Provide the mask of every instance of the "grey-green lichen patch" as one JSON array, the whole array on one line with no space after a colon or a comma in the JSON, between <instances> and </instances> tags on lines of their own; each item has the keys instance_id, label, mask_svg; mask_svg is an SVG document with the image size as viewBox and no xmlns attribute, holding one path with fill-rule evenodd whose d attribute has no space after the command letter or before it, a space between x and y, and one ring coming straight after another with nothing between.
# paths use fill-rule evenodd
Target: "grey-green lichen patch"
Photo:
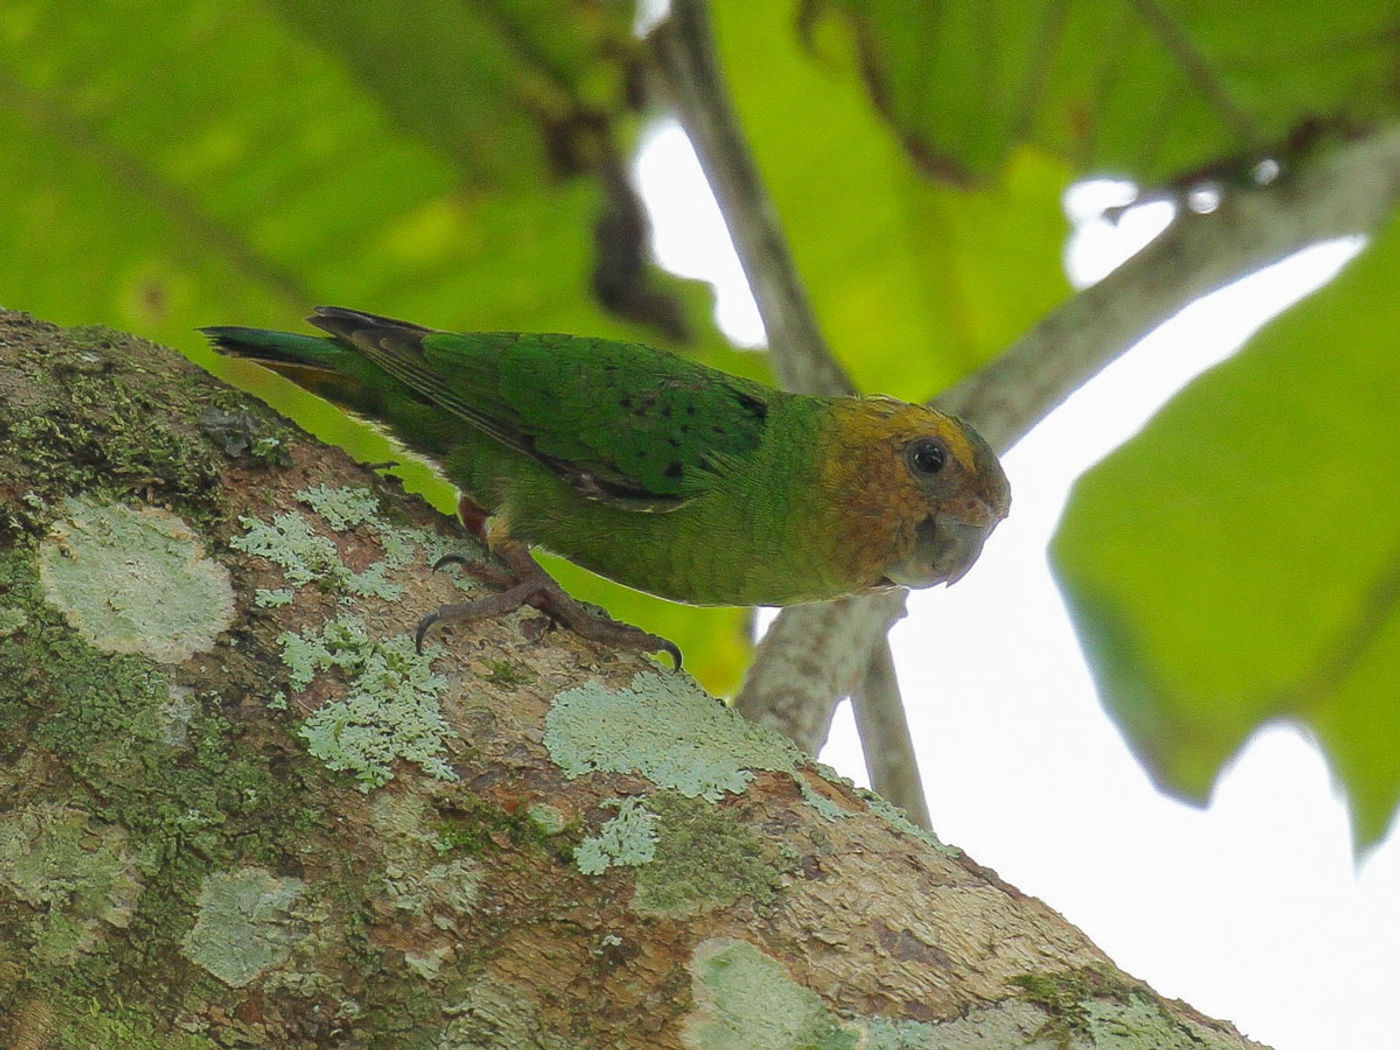
<instances>
[{"instance_id":1,"label":"grey-green lichen patch","mask_svg":"<svg viewBox=\"0 0 1400 1050\"><path fill-rule=\"evenodd\" d=\"M726 939L712 939L698 944L690 962L695 1007L683 1030L684 1045L700 1050L855 1050L860 1044L860 1031L831 1012L816 993L795 983L779 963L748 942Z\"/></svg>"},{"instance_id":2,"label":"grey-green lichen patch","mask_svg":"<svg viewBox=\"0 0 1400 1050\"><path fill-rule=\"evenodd\" d=\"M780 962L747 941L714 937L695 946L690 963L694 1009L681 1030L684 1045L695 1050L1007 1050L1011 1047L1032 1047L1033 1041L969 1043L943 1041L943 1028L917 1021L873 1016L840 1017L827 1006L816 993L794 981Z\"/></svg>"},{"instance_id":3,"label":"grey-green lichen patch","mask_svg":"<svg viewBox=\"0 0 1400 1050\"><path fill-rule=\"evenodd\" d=\"M40 576L46 598L90 644L105 651L143 654L166 663L180 663L194 653L213 649L217 635L233 623L235 598L226 568L205 556L196 534L179 518L163 509L145 507L139 509L69 497L64 500L64 516L54 521L39 553Z\"/></svg>"},{"instance_id":4,"label":"grey-green lichen patch","mask_svg":"<svg viewBox=\"0 0 1400 1050\"><path fill-rule=\"evenodd\" d=\"M198 898L196 922L183 941L182 953L230 987L246 987L264 972L287 961L294 945L306 936L308 929L291 911L306 887L300 879L277 876L265 868L250 866L234 871L211 874L205 879Z\"/></svg>"},{"instance_id":5,"label":"grey-green lichen patch","mask_svg":"<svg viewBox=\"0 0 1400 1050\"><path fill-rule=\"evenodd\" d=\"M217 691L192 691L175 680L179 674L141 654L112 654L92 647L76 632L63 628L59 613L42 598L35 552L18 549L0 552L0 591L25 609L31 619L24 645L0 644L0 734L13 729L12 717L39 718L33 725L34 751L78 781L85 797L97 800L103 821L126 829L138 858L162 857L181 870L232 849L240 861L280 855L281 843L315 825L319 818L318 802L306 786L324 777L318 763L300 760L289 774L272 771L273 752L257 742L273 729L262 722L235 725L224 719ZM142 910L159 910L173 895L145 893L139 903ZM143 879L163 865L142 862ZM54 776L41 765L39 787ZM143 932L159 924L141 924Z\"/></svg>"},{"instance_id":6,"label":"grey-green lichen patch","mask_svg":"<svg viewBox=\"0 0 1400 1050\"><path fill-rule=\"evenodd\" d=\"M470 859L459 858L430 866L421 876L421 883L428 893L430 901L439 903L458 915L466 915L475 909L480 895L481 875L479 865Z\"/></svg>"},{"instance_id":7,"label":"grey-green lichen patch","mask_svg":"<svg viewBox=\"0 0 1400 1050\"><path fill-rule=\"evenodd\" d=\"M543 835L556 835L563 831L570 823L559 809L546 803L532 803L527 808L527 816L540 830Z\"/></svg>"},{"instance_id":8,"label":"grey-green lichen patch","mask_svg":"<svg viewBox=\"0 0 1400 1050\"><path fill-rule=\"evenodd\" d=\"M1045 1011L1036 1004L1016 999L1008 999L983 1007L970 1009L957 1018L936 1024L875 1018L863 1021L869 1050L1066 1050L1070 1047L1089 1049L1090 1044L1068 1041L1062 1036L1047 1030ZM1156 1050L1150 1043L1139 1050Z\"/></svg>"},{"instance_id":9,"label":"grey-green lichen patch","mask_svg":"<svg viewBox=\"0 0 1400 1050\"><path fill-rule=\"evenodd\" d=\"M834 820L854 815L851 811L843 807L817 790L805 773L798 773L795 778L801 795L804 801L819 813L823 817L829 820Z\"/></svg>"},{"instance_id":10,"label":"grey-green lichen patch","mask_svg":"<svg viewBox=\"0 0 1400 1050\"><path fill-rule=\"evenodd\" d=\"M388 562L381 560L358 572L353 571L344 563L334 541L316 531L305 517L292 511L275 514L270 522L244 516L239 519L245 530L244 534L230 539L230 546L234 549L264 557L278 565L288 583L298 587L315 582L344 592L346 596L375 597L394 602L401 596L403 587L387 580ZM275 600L264 596L278 594L281 590L260 589L254 600L260 604L271 604Z\"/></svg>"},{"instance_id":11,"label":"grey-green lichen patch","mask_svg":"<svg viewBox=\"0 0 1400 1050\"><path fill-rule=\"evenodd\" d=\"M384 792L376 795L369 805L368 815L370 828L381 855L391 862L406 865L414 864L426 857L443 854L449 847L430 824L435 811L427 799L413 793Z\"/></svg>"},{"instance_id":12,"label":"grey-green lichen patch","mask_svg":"<svg viewBox=\"0 0 1400 1050\"><path fill-rule=\"evenodd\" d=\"M479 897L482 876L479 865L469 858L459 858L432 865L421 871L390 864L385 868L384 883L387 895L397 909L417 913L445 911L457 915L468 915L474 910ZM448 923L445 917L439 926Z\"/></svg>"},{"instance_id":13,"label":"grey-green lichen patch","mask_svg":"<svg viewBox=\"0 0 1400 1050\"><path fill-rule=\"evenodd\" d=\"M390 580L388 574L418 561L423 552L428 565L446 550L448 542L428 528L397 528L378 515L379 498L363 487L317 485L295 493L296 498L317 514L334 533L355 530L379 544L385 556L360 571L353 571L343 561L335 541L318 531L309 518L299 512L281 512L268 521L246 516L239 519L245 533L229 540L233 549L267 558L280 568L287 583L297 588L313 583L342 593L344 601L356 596L398 601L404 588ZM285 604L292 599L287 589L259 589L254 601L263 607Z\"/></svg>"},{"instance_id":14,"label":"grey-green lichen patch","mask_svg":"<svg viewBox=\"0 0 1400 1050\"><path fill-rule=\"evenodd\" d=\"M394 585L382 583L384 572L406 567L420 559L420 551L424 553L423 564L432 565L449 550L450 542L434 530L422 527L398 527L385 520L379 513L379 498L366 488L347 486L334 487L319 485L296 492L295 497L319 514L334 531L342 532L364 526L364 531L375 538L385 553L385 558L360 574L351 574L351 589L364 588L355 593L374 593L370 588L377 585L391 591ZM379 595L391 599L399 596L395 593Z\"/></svg>"},{"instance_id":15,"label":"grey-green lichen patch","mask_svg":"<svg viewBox=\"0 0 1400 1050\"><path fill-rule=\"evenodd\" d=\"M1105 967L1086 967L1073 970L1023 974L1012 979L1027 1001L1044 1011L1045 1017L1035 1034L1057 1046L1090 1046L1104 1050L1137 1050L1143 1046L1159 1050L1220 1050L1237 1045L1226 1041L1205 1027L1171 1015L1149 988Z\"/></svg>"},{"instance_id":16,"label":"grey-green lichen patch","mask_svg":"<svg viewBox=\"0 0 1400 1050\"><path fill-rule=\"evenodd\" d=\"M443 968L455 955L455 950L449 945L441 945L425 950L409 950L404 953L403 961L409 971L424 980L430 981L437 980L442 974Z\"/></svg>"},{"instance_id":17,"label":"grey-green lichen patch","mask_svg":"<svg viewBox=\"0 0 1400 1050\"><path fill-rule=\"evenodd\" d=\"M618 815L603 825L598 834L585 839L574 850L575 863L583 874L600 874L612 866L640 866L651 862L655 856L657 840L656 828L659 818L645 807L641 799L631 797L611 802L618 807Z\"/></svg>"},{"instance_id":18,"label":"grey-green lichen patch","mask_svg":"<svg viewBox=\"0 0 1400 1050\"><path fill-rule=\"evenodd\" d=\"M761 906L771 901L781 885L778 863L764 859L764 842L729 811L671 791L660 791L646 801L657 820L656 843L651 863L639 868L633 906L644 914L682 917L730 907L744 900Z\"/></svg>"},{"instance_id":19,"label":"grey-green lichen patch","mask_svg":"<svg viewBox=\"0 0 1400 1050\"><path fill-rule=\"evenodd\" d=\"M232 537L229 542L233 549L266 558L281 568L287 581L296 586L324 580L338 581L348 574L334 542L316 532L306 518L295 512L284 512L275 515L270 522L242 515L239 520L245 531L243 535Z\"/></svg>"},{"instance_id":20,"label":"grey-green lichen patch","mask_svg":"<svg viewBox=\"0 0 1400 1050\"><path fill-rule=\"evenodd\" d=\"M437 860L452 847L428 824L434 809L421 795L381 791L370 804L369 821L373 841L384 863L379 879L380 893L398 910L427 916L440 928L448 928L456 917L468 915L475 910L480 895L483 867L473 858L461 857Z\"/></svg>"},{"instance_id":21,"label":"grey-green lichen patch","mask_svg":"<svg viewBox=\"0 0 1400 1050\"><path fill-rule=\"evenodd\" d=\"M344 585L351 595L361 597L375 597L388 601L397 601L403 593L403 586L388 580L386 575L389 569L387 562L380 560L361 572L348 572L344 579ZM341 600L348 601L348 597Z\"/></svg>"},{"instance_id":22,"label":"grey-green lichen patch","mask_svg":"<svg viewBox=\"0 0 1400 1050\"><path fill-rule=\"evenodd\" d=\"M32 958L43 963L67 964L99 944L103 926L126 928L143 888L137 858L129 850L127 833L116 825L94 825L85 812L54 803L0 816L0 887L41 913L26 926L33 939Z\"/></svg>"},{"instance_id":23,"label":"grey-green lichen patch","mask_svg":"<svg viewBox=\"0 0 1400 1050\"><path fill-rule=\"evenodd\" d=\"M865 1037L861 1044L862 1050L947 1050L953 1049L934 1042L935 1029L929 1024L911 1020L892 1020L881 1017L875 1017L860 1022ZM995 1046L1003 1047L1007 1044L988 1044L987 1050Z\"/></svg>"},{"instance_id":24,"label":"grey-green lichen patch","mask_svg":"<svg viewBox=\"0 0 1400 1050\"><path fill-rule=\"evenodd\" d=\"M646 672L636 675L630 688L613 691L594 681L557 695L547 717L545 743L555 761L570 778L594 771L639 773L661 786L716 802L725 792L742 792L756 770L792 771L803 758L791 743L721 705L683 675Z\"/></svg>"},{"instance_id":25,"label":"grey-green lichen patch","mask_svg":"<svg viewBox=\"0 0 1400 1050\"><path fill-rule=\"evenodd\" d=\"M194 699L192 690L184 686L170 686L169 699L158 707L158 715L161 733L164 742L174 749L183 749L189 746L190 727L198 711L198 707Z\"/></svg>"},{"instance_id":26,"label":"grey-green lichen patch","mask_svg":"<svg viewBox=\"0 0 1400 1050\"><path fill-rule=\"evenodd\" d=\"M1146 1046L1156 1050L1230 1050L1237 1045L1226 1041L1202 1026L1170 1015L1158 1001L1137 993L1125 1003L1108 1000L1092 1000L1083 1004L1088 1027L1086 1044L1098 1050L1140 1050Z\"/></svg>"},{"instance_id":27,"label":"grey-green lichen patch","mask_svg":"<svg viewBox=\"0 0 1400 1050\"><path fill-rule=\"evenodd\" d=\"M256 588L254 602L258 607L267 608L276 608L290 604L293 600L293 594L291 590L286 588L271 589L263 588Z\"/></svg>"},{"instance_id":28,"label":"grey-green lichen patch","mask_svg":"<svg viewBox=\"0 0 1400 1050\"><path fill-rule=\"evenodd\" d=\"M326 624L321 631L310 627L299 634L285 632L279 639L293 690L304 691L317 677L333 671L345 691L345 698L324 704L304 723L300 731L312 753L333 769L351 771L366 792L390 780L395 759L411 761L428 773L445 781L458 779L447 760L445 741L452 733L443 718L438 698L448 681L431 670L431 655L416 653L412 639L402 634L383 640L370 638L361 619L347 614Z\"/></svg>"},{"instance_id":29,"label":"grey-green lichen patch","mask_svg":"<svg viewBox=\"0 0 1400 1050\"><path fill-rule=\"evenodd\" d=\"M344 531L360 524L371 523L378 529L381 525L378 515L379 500L367 489L358 487L317 485L295 493L295 498L308 505L325 519L330 526L337 531Z\"/></svg>"}]
</instances>

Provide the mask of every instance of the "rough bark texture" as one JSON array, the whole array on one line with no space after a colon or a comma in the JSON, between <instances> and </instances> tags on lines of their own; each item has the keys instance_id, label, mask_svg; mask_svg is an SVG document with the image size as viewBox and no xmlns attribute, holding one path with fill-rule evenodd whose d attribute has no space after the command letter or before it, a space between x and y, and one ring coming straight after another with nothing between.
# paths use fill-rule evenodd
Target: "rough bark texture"
<instances>
[{"instance_id":1,"label":"rough bark texture","mask_svg":"<svg viewBox=\"0 0 1400 1050\"><path fill-rule=\"evenodd\" d=\"M724 708L682 676L514 617L447 632L419 659L408 636L421 612L462 594L451 575L426 571L435 554L467 543L451 521L166 350L104 329L64 330L0 312L0 1047L540 1047L781 1048L1246 1047L1258 1045L1127 977L1058 914L813 765L786 742Z\"/></svg>"}]
</instances>

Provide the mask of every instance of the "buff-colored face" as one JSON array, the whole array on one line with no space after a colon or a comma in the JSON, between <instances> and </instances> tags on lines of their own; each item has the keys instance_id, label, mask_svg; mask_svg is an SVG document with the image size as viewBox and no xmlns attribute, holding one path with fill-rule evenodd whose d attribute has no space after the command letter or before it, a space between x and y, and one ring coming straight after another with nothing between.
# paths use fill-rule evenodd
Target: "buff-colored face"
<instances>
[{"instance_id":1,"label":"buff-colored face","mask_svg":"<svg viewBox=\"0 0 1400 1050\"><path fill-rule=\"evenodd\" d=\"M872 586L898 585L916 588L958 581L976 561L988 536L1010 509L1009 485L996 456L977 433L959 420L927 408L884 398L853 399L837 413L846 417L842 428L849 442L839 472L850 496L852 526L842 538L851 557L861 559Z\"/></svg>"}]
</instances>

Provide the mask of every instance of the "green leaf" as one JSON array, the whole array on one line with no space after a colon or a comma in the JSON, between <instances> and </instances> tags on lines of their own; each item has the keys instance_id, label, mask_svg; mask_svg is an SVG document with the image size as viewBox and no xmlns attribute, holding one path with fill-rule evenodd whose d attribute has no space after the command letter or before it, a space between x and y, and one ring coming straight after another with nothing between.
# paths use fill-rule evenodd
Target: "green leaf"
<instances>
[{"instance_id":1,"label":"green leaf","mask_svg":"<svg viewBox=\"0 0 1400 1050\"><path fill-rule=\"evenodd\" d=\"M1245 0L1217 4L1180 0L1130 4L1121 0L993 0L976 4L912 3L908 0L810 0L807 17L815 35L825 12L839 10L849 26L872 99L892 123L913 160L933 175L965 183L993 179L1024 143L1043 147L1071 161L1079 171L1114 171L1148 184L1281 146L1323 127L1355 128L1394 114L1400 106L1393 73L1400 56L1400 17L1390 0L1352 0L1343 4L1311 0Z\"/></svg>"},{"instance_id":2,"label":"green leaf","mask_svg":"<svg viewBox=\"0 0 1400 1050\"><path fill-rule=\"evenodd\" d=\"M862 390L921 400L936 394L1002 350L1069 292L1060 257L1068 227L1059 202L1070 176L1066 167L1035 153L1021 153L995 183L975 193L933 183L909 164L898 141L870 104L845 36L804 45L789 5L720 0L714 5L718 43L737 109L777 208L802 276L829 341Z\"/></svg>"},{"instance_id":3,"label":"green leaf","mask_svg":"<svg viewBox=\"0 0 1400 1050\"><path fill-rule=\"evenodd\" d=\"M1248 348L1186 388L1142 432L1079 480L1052 549L1053 563L1108 708L1160 785L1194 800L1205 799L1221 767L1257 727L1277 719L1297 721L1315 731L1348 795L1358 844L1372 844L1383 834L1400 799L1400 436L1395 417L1400 398L1400 298L1395 295L1395 274L1400 271L1399 218L1331 284L1263 329Z\"/></svg>"}]
</instances>

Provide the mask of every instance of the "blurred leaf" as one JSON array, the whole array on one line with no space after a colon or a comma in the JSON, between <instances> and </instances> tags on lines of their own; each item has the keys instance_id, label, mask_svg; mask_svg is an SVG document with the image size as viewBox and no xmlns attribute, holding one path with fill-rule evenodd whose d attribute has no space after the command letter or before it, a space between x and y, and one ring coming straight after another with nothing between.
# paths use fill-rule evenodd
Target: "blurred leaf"
<instances>
[{"instance_id":1,"label":"blurred leaf","mask_svg":"<svg viewBox=\"0 0 1400 1050\"><path fill-rule=\"evenodd\" d=\"M1400 271L1400 218L1335 281L1264 329L1246 350L1193 383L1128 443L1079 480L1052 548L1053 561L1108 708L1161 785L1195 800L1205 799L1221 767L1257 727L1275 719L1295 720L1314 729L1348 795L1358 843L1366 846L1382 836L1400 799L1400 442L1395 416L1400 397L1400 299L1395 294L1395 274Z\"/></svg>"},{"instance_id":2,"label":"blurred leaf","mask_svg":"<svg viewBox=\"0 0 1400 1050\"><path fill-rule=\"evenodd\" d=\"M62 323L105 322L181 348L218 375L236 377L318 435L371 462L400 457L374 432L251 366L214 357L193 331L198 324L239 323L298 329L313 305L339 303L447 328L567 331L664 343L717 365L763 374L762 355L735 353L713 329L709 288L663 275L645 263L646 244L620 176L636 127L628 88L637 49L628 3L531 0L382 4L364 0L274 0L233 6L213 0L151 0L136 7L110 0L87 4L10 0L0 21L0 301ZM734 681L746 660L745 612L698 613L585 583L579 596L607 602L611 613L677 640L696 674L716 688ZM421 464L401 470L447 514L455 507L450 488ZM629 324L599 307L594 291L611 280L612 308L651 327ZM684 348L665 338L683 326L696 335Z\"/></svg>"},{"instance_id":3,"label":"blurred leaf","mask_svg":"<svg viewBox=\"0 0 1400 1050\"><path fill-rule=\"evenodd\" d=\"M934 183L912 168L896 140L869 103L849 46L839 26L823 22L838 38L803 44L791 5L719 0L715 5L716 33L736 106L777 207L801 274L831 345L863 390L924 401L1001 351L1069 292L1060 257L1068 227L1059 202L1070 175L1066 168L1031 152L1020 154L993 186L971 193Z\"/></svg>"},{"instance_id":4,"label":"blurred leaf","mask_svg":"<svg viewBox=\"0 0 1400 1050\"><path fill-rule=\"evenodd\" d=\"M896 129L910 156L932 175L962 182L991 180L1027 142L1069 159L1079 172L1114 171L1148 184L1304 139L1319 127L1360 128L1400 111L1395 72L1400 59L1400 12L1390 0L1353 0L1344 4L1312 0L1248 0L1223 5L1180 0L1133 4L1115 0L993 0L976 4L913 3L908 0L807 0L804 20L816 33L824 13L840 10L851 27L871 97Z\"/></svg>"}]
</instances>

